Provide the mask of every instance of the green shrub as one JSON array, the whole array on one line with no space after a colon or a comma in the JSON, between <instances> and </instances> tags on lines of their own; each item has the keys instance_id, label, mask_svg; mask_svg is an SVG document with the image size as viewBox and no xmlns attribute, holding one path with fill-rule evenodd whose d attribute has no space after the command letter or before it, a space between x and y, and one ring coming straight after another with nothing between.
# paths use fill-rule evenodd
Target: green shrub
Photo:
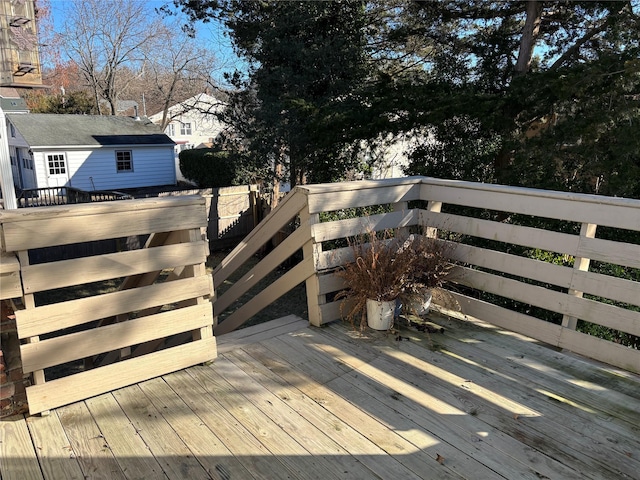
<instances>
[{"instance_id":1,"label":"green shrub","mask_svg":"<svg viewBox=\"0 0 640 480\"><path fill-rule=\"evenodd\" d=\"M238 161L237 156L223 150L212 148L195 149L183 150L179 155L180 168L185 178L196 183L200 188L213 187L222 187L238 185Z\"/></svg>"}]
</instances>

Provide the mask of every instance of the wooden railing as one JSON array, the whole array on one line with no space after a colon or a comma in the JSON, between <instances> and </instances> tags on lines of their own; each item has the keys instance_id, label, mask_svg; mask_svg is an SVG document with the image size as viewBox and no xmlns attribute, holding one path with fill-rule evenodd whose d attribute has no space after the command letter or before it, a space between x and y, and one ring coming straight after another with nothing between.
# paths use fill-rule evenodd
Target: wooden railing
<instances>
[{"instance_id":1,"label":"wooden railing","mask_svg":"<svg viewBox=\"0 0 640 480\"><path fill-rule=\"evenodd\" d=\"M472 317L640 374L640 350L577 331L578 320L640 337L640 240L640 201L415 177L296 187L213 271L213 286L204 264L208 251L202 229L208 225L203 197L174 197L6 211L1 211L3 298L8 285L18 308L16 318L24 371L33 373L34 384L26 390L32 414L214 358L217 347L211 331L219 335L236 329L269 304L304 282L310 323L318 326L340 318L340 304L334 294L345 286L334 272L352 258L343 240L364 230L415 229L455 245L450 258L458 264L452 282L435 301L448 314ZM28 253L31 249L148 234L146 248L31 265ZM94 368L50 380L45 370L82 359ZM283 263L287 272L246 301L240 298ZM91 287L106 280L120 281L120 290L102 294ZM265 253L260 262L237 280L237 271L258 252ZM361 206L385 212L354 218L353 211ZM64 289L65 298L58 294L44 302L43 293ZM224 283L233 284L217 298L213 290ZM272 239L285 231L290 233L272 249ZM232 313L217 323L227 310ZM628 273L624 279L615 270Z\"/></svg>"},{"instance_id":2,"label":"wooden railing","mask_svg":"<svg viewBox=\"0 0 640 480\"><path fill-rule=\"evenodd\" d=\"M62 205L83 203L100 202L132 199L133 197L125 193L114 191L86 191L66 186L60 187L48 187L32 189L24 189L17 198L18 208Z\"/></svg>"},{"instance_id":3,"label":"wooden railing","mask_svg":"<svg viewBox=\"0 0 640 480\"><path fill-rule=\"evenodd\" d=\"M304 210L307 198L303 191L294 191L289 194L213 271L214 285L216 290L234 273L259 251L269 246L273 238L300 216L304 219ZM308 249L312 247L311 229L305 220L305 225L301 225L290 235L241 278L235 281L232 287L214 301L214 313L217 317L234 304L248 291L275 269L293 257L300 248ZM313 258L305 254L305 259L298 263L285 274L236 310L222 322L215 327L215 334L219 335L233 331L258 312L315 274Z\"/></svg>"},{"instance_id":4,"label":"wooden railing","mask_svg":"<svg viewBox=\"0 0 640 480\"><path fill-rule=\"evenodd\" d=\"M640 283L637 272L640 267L640 200L624 199L425 178L413 178L351 182L296 187L285 199L214 271L214 284L219 285L285 226L295 221L297 227L289 237L214 303L214 315L220 315L254 285L286 259L295 258L296 251L303 250L302 259L287 274L237 310L216 327L216 334L233 330L261 309L301 282L305 281L310 322L317 326L340 318L340 303L332 298L344 285L335 275L335 270L350 260L350 248L335 248L336 242L369 229L406 228L421 229L432 236L441 231L440 237L455 244L451 256L458 266L446 291L440 292L435 301L450 314L475 317L509 330L636 372L640 372L640 350L576 331L578 319L640 338ZM337 220L346 209L381 206L388 213ZM624 268L632 274L627 279L601 272ZM591 269L596 262L609 268Z\"/></svg>"},{"instance_id":5,"label":"wooden railing","mask_svg":"<svg viewBox=\"0 0 640 480\"><path fill-rule=\"evenodd\" d=\"M204 266L209 251L202 231L207 225L204 198L191 196L14 210L0 212L5 259L18 258L22 289L15 292L17 334L21 341L21 354L24 373L33 373L33 385L26 388L30 413L40 412L215 358L216 344L212 329L213 317L209 299L213 294L212 281ZM145 248L30 265L28 250L135 235L149 235ZM116 291L104 292L97 287L106 280L121 284ZM91 369L69 368L69 363L79 361Z\"/></svg>"}]
</instances>

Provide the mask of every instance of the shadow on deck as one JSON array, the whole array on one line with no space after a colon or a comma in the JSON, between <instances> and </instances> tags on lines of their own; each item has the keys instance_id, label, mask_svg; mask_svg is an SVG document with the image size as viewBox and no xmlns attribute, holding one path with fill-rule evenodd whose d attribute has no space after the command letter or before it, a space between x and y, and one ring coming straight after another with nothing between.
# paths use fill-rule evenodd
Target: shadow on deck
<instances>
[{"instance_id":1,"label":"shadow on deck","mask_svg":"<svg viewBox=\"0 0 640 480\"><path fill-rule=\"evenodd\" d=\"M406 328L394 333L368 332L364 337L338 322L322 328L307 327L307 322L292 316L218 337L219 357L211 365L194 367L57 409L43 417L12 417L0 423L2 479L136 478L235 479L468 478L595 479L634 478L640 470L640 378L636 375L559 352L528 338L484 323L433 316L446 332L430 335Z\"/></svg>"}]
</instances>

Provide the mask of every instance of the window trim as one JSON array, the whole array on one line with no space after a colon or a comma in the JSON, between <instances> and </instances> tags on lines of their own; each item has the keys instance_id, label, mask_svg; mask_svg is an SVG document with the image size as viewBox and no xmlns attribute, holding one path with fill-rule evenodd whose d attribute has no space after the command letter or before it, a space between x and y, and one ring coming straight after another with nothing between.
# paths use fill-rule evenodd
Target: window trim
<instances>
[{"instance_id":1,"label":"window trim","mask_svg":"<svg viewBox=\"0 0 640 480\"><path fill-rule=\"evenodd\" d=\"M134 173L133 154L132 150L115 150L116 172L117 174L124 173ZM125 162L129 162L129 168L125 169L126 168L120 168L120 163L124 164ZM128 154L129 159L119 159L119 154Z\"/></svg>"}]
</instances>

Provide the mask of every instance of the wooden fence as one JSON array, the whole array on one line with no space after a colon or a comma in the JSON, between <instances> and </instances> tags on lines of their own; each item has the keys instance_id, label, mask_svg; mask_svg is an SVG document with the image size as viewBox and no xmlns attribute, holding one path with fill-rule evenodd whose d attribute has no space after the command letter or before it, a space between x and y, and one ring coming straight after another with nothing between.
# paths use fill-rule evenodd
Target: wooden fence
<instances>
[{"instance_id":1,"label":"wooden fence","mask_svg":"<svg viewBox=\"0 0 640 480\"><path fill-rule=\"evenodd\" d=\"M169 191L161 192L141 198L199 195L205 198L206 214L208 219L207 230L207 236L211 250L223 250L237 245L259 222L261 210L258 205L259 198L256 184L247 186ZM29 256L31 264L56 261L118 252L124 250L132 250L141 248L146 240L147 235L140 235L72 244L59 245L29 250ZM66 203L61 201L61 205Z\"/></svg>"},{"instance_id":2,"label":"wooden fence","mask_svg":"<svg viewBox=\"0 0 640 480\"><path fill-rule=\"evenodd\" d=\"M33 372L33 385L26 389L30 413L40 412L215 358L216 344L212 331L213 319L209 298L213 295L212 279L204 269L209 247L202 233L207 224L204 198L191 196L57 207L46 207L0 212L3 243L7 258L14 251L19 260L22 283L22 297L15 314L24 372ZM145 248L33 265L29 261L28 250L60 245L138 235L149 235ZM50 368L81 360L95 368L49 380ZM97 284L108 280L120 282L119 290L103 293L93 287ZM42 293L60 288L55 297L46 301Z\"/></svg>"},{"instance_id":3,"label":"wooden fence","mask_svg":"<svg viewBox=\"0 0 640 480\"><path fill-rule=\"evenodd\" d=\"M638 337L640 333L640 281L637 273L640 268L640 200L614 198L417 177L400 179L351 182L296 187L282 202L213 272L216 286L224 281L283 226L297 219L298 228L280 245L215 302L214 311L218 316L266 275L301 249L304 255L294 268L219 324L216 333L233 330L262 308L300 283L305 281L310 322L317 326L340 318L340 303L332 299L345 286L334 271L352 258L350 248L335 248L336 242L368 229L415 228L434 236L438 229L446 230L448 238L457 239L451 258L458 264L450 289L439 293L440 307L453 315L471 316L559 347L640 373L640 351L575 330L579 320ZM382 206L389 212L366 217L321 221L342 216L347 208ZM629 280L604 272L625 269L635 274ZM596 271L592 267L595 262L610 267ZM616 232L627 232L626 237L615 238ZM526 253L537 251L536 260ZM565 258L565 264L557 264L558 258ZM556 315L558 323L547 320Z\"/></svg>"},{"instance_id":4,"label":"wooden fence","mask_svg":"<svg viewBox=\"0 0 640 480\"><path fill-rule=\"evenodd\" d=\"M260 221L260 208L258 208L258 185L245 185L240 186L161 192L160 197L198 194L206 198L206 208L209 221L207 231L211 250L217 250L225 249L236 245L251 232Z\"/></svg>"}]
</instances>

